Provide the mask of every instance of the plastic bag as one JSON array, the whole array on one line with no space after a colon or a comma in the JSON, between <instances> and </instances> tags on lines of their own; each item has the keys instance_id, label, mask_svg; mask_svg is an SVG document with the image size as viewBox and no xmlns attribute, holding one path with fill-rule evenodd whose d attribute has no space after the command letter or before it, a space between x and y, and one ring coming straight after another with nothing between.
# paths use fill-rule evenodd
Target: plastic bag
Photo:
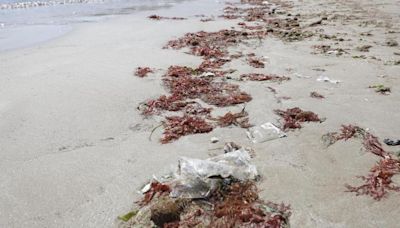
<instances>
[{"instance_id":1,"label":"plastic bag","mask_svg":"<svg viewBox=\"0 0 400 228\"><path fill-rule=\"evenodd\" d=\"M286 137L286 134L280 129L273 124L269 122L268 122L258 126L254 127L248 130L247 133L248 138L254 143L260 143L284 137Z\"/></svg>"},{"instance_id":2,"label":"plastic bag","mask_svg":"<svg viewBox=\"0 0 400 228\"><path fill-rule=\"evenodd\" d=\"M184 157L180 158L175 180L170 185L172 189L170 196L172 197L189 198L206 198L212 190L216 189L221 181L229 179L236 179L241 181L254 180L259 176L255 166L250 164L250 155L246 150L242 149L204 160L188 158Z\"/></svg>"}]
</instances>

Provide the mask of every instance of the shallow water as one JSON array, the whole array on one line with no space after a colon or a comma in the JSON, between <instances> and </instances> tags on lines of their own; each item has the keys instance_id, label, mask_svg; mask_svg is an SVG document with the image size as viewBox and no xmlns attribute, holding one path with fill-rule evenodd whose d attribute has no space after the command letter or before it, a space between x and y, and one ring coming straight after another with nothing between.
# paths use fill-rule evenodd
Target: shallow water
<instances>
[{"instance_id":1,"label":"shallow water","mask_svg":"<svg viewBox=\"0 0 400 228\"><path fill-rule=\"evenodd\" d=\"M95 22L105 19L114 15L125 14L130 14L142 10L164 7L169 7L180 1L166 0L45 0L35 1L13 0L0 0L0 51L8 50L25 47L61 36L71 30L76 23L84 23Z\"/></svg>"}]
</instances>

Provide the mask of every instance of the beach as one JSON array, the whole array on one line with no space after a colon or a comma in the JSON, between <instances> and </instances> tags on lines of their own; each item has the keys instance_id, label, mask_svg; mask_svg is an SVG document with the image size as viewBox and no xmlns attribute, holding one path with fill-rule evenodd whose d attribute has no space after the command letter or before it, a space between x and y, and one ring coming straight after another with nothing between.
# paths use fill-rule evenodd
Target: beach
<instances>
[{"instance_id":1,"label":"beach","mask_svg":"<svg viewBox=\"0 0 400 228\"><path fill-rule=\"evenodd\" d=\"M265 69L254 69L242 58L226 63L224 69L236 69L229 78L238 78L241 73L259 72L290 77L290 81L280 82L231 81L253 97L246 105L250 121L255 126L268 122L280 123L280 118L273 110L297 107L317 113L325 121L302 124L302 129L287 131L287 137L267 142L254 144L247 139L246 130L238 127L216 128L209 133L189 135L167 144L161 144L162 129L153 130L164 119L158 115L144 117L137 108L143 102L167 93L161 79L168 68L173 65L195 67L202 63L202 57L186 54L187 50L175 50L162 48L171 40L200 31L214 32L224 29L239 28L240 19L229 20L218 17L226 6L224 2L206 0L180 2L171 7L116 16L96 23L79 24L66 34L50 40L22 48L0 52L0 170L0 227L117 227L121 224L116 217L129 211L141 196L137 191L154 175L161 176L175 167L180 156L205 159L226 143L231 141L255 149L254 163L258 168L262 178L259 184L261 199L291 204L292 212L290 223L292 227L398 227L400 192L390 191L385 198L377 201L367 196L346 192L345 184L359 185L363 182L355 177L366 174L380 158L363 150L361 141L351 139L326 147L320 137L329 132L336 131L344 124L353 124L366 128L380 139L400 137L400 84L399 45L388 45L388 41L400 42L400 10L397 1L270 1L292 15L301 14L300 25L309 25L326 16L327 20L306 28L317 35L292 42L272 33L261 40L251 40L233 47L230 52L253 53L264 58ZM155 72L144 78L135 77L134 70L142 66L150 66ZM383 95L368 87L382 83L391 89L390 94ZM230 107L215 108L215 115L221 115L227 111L241 111L243 104ZM154 14L169 17L184 17L188 20L151 20L147 17ZM326 99L316 99L309 96L315 90ZM318 81L322 76L339 82L335 83ZM382 146L389 151L400 151L399 147ZM356 47L371 45L368 52ZM400 176L393 176L393 181L400 185ZM215 144L209 142L212 136L220 140ZM330 45L327 51L317 45ZM201 19L213 17L212 21L202 22Z\"/></svg>"}]
</instances>

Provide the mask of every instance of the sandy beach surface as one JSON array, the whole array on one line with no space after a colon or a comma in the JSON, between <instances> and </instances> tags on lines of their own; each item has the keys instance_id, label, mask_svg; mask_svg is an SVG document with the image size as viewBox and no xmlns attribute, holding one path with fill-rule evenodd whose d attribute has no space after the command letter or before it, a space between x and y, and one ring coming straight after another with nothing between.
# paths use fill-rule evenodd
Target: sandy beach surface
<instances>
[{"instance_id":1,"label":"sandy beach surface","mask_svg":"<svg viewBox=\"0 0 400 228\"><path fill-rule=\"evenodd\" d=\"M246 137L246 130L238 127L218 128L207 134L190 135L168 144L160 144L161 128L155 131L150 142L149 135L161 120L158 116L144 118L136 108L142 102L166 93L160 79L170 65L197 67L203 60L199 57L189 55L183 50L162 49L167 41L183 36L186 32L215 31L237 26L238 20L227 20L218 17L225 6L223 2L206 0L182 2L171 8L125 15L97 23L83 24L62 37L30 47L0 53L0 227L117 227L119 223L116 217L130 210L134 201L141 197L136 191L154 175L161 176L175 167L180 156L207 158L226 142L233 141L241 145L252 147L256 153L254 161L263 177L259 185L261 199L290 204L292 209L291 227L398 227L400 210L400 193L391 191L384 199L377 201L367 196L359 196L345 191L344 183L356 185L362 183L356 176L365 175L379 158L364 151L359 140L340 141L326 149L320 137L328 132L338 130L342 124L354 124L368 129L381 140L385 138L400 139L400 47L392 42L400 42L400 2L393 0L351 0L347 1L331 0L275 1L293 15L301 14L300 25L307 25L327 15L327 20L306 29L317 34L301 41L290 42L272 34L261 41L250 41L236 46L232 50L264 56L265 69L253 69L242 58L228 63L223 68L234 68L233 79L241 73L257 72L289 76L292 80L285 82L232 82L254 97L246 106L252 124L259 125L265 122L279 123L279 118L272 110L297 107L314 112L327 119L321 123L304 123L303 128L288 132L288 137L257 144L251 143ZM140 66L151 66L156 72L145 78L134 77L133 70ZM151 20L146 17L152 14L185 17L189 20ZM381 83L391 88L391 94L383 95L367 87ZM316 81L322 75L341 82L336 84ZM329 45L335 49L322 53L314 45ZM203 22L196 15L215 16L215 21ZM324 95L325 99L310 98L312 90ZM221 140L216 144L210 144L210 137L217 137ZM221 109L240 111L243 105ZM390 151L400 151L400 147L383 146ZM368 52L357 47L371 45ZM394 176L393 181L400 184L400 176ZM273 87L277 94L272 93L267 87ZM291 99L278 99L283 96Z\"/></svg>"}]
</instances>

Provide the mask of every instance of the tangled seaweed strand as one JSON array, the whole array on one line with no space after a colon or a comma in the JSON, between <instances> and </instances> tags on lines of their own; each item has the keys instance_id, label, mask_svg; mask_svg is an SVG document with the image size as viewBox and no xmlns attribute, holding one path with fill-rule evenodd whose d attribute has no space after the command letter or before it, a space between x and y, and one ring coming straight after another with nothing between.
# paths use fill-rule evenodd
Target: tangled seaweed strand
<instances>
[{"instance_id":1,"label":"tangled seaweed strand","mask_svg":"<svg viewBox=\"0 0 400 228\"><path fill-rule=\"evenodd\" d=\"M153 70L151 68L147 67L138 67L135 72L135 75L139 77L146 77L148 73L153 73Z\"/></svg>"},{"instance_id":2,"label":"tangled seaweed strand","mask_svg":"<svg viewBox=\"0 0 400 228\"><path fill-rule=\"evenodd\" d=\"M311 92L310 95L310 97L319 99L323 99L326 98L322 95L314 91L315 92Z\"/></svg>"},{"instance_id":3,"label":"tangled seaweed strand","mask_svg":"<svg viewBox=\"0 0 400 228\"><path fill-rule=\"evenodd\" d=\"M290 78L285 76L270 75L257 73L251 73L247 74L242 74L240 77L241 80L259 81L271 81L280 82L290 80Z\"/></svg>"},{"instance_id":4,"label":"tangled seaweed strand","mask_svg":"<svg viewBox=\"0 0 400 228\"><path fill-rule=\"evenodd\" d=\"M257 187L254 182L234 182L228 185L223 185L218 189L212 193L205 204L200 201L199 205L204 205L196 207L191 210L186 208L189 213L181 213L180 218L175 221L163 224L163 227L194 227L200 223L203 227L260 227L281 228L288 227L289 223L289 218L291 214L290 207L283 204L277 204L269 202L264 202L259 199ZM189 207L195 205L189 203Z\"/></svg>"},{"instance_id":5,"label":"tangled seaweed strand","mask_svg":"<svg viewBox=\"0 0 400 228\"><path fill-rule=\"evenodd\" d=\"M238 126L244 128L248 128L252 126L249 122L248 114L247 112L243 110L242 112L236 113L229 112L224 115L217 118L210 118L213 120L217 121L218 126L223 127L225 127L233 125Z\"/></svg>"},{"instance_id":6,"label":"tangled seaweed strand","mask_svg":"<svg viewBox=\"0 0 400 228\"><path fill-rule=\"evenodd\" d=\"M163 80L165 86L169 89L171 93L184 99L194 99L198 98L211 105L215 105L219 107L224 107L247 102L252 99L250 95L244 92L240 91L239 86L227 83L228 82L214 82L212 78L202 78L197 76L198 71L185 67L174 66L169 68L165 78Z\"/></svg>"},{"instance_id":7,"label":"tangled seaweed strand","mask_svg":"<svg viewBox=\"0 0 400 228\"><path fill-rule=\"evenodd\" d=\"M394 185L392 181L392 177L400 173L400 162L398 159L388 158L384 158L379 161L372 169L371 167L370 173L366 176L362 176L358 177L365 181L363 185L355 187L349 185L345 185L349 192L354 192L358 195L368 195L374 199L379 201L387 194L389 190L394 191L400 192L400 186Z\"/></svg>"},{"instance_id":8,"label":"tangled seaweed strand","mask_svg":"<svg viewBox=\"0 0 400 228\"><path fill-rule=\"evenodd\" d=\"M178 139L183 136L191 134L207 133L213 130L213 126L205 121L203 118L195 116L184 115L183 117L176 116L170 117L166 117L166 121L164 124L164 128L165 128L162 139L161 138L161 143L165 144Z\"/></svg>"},{"instance_id":9,"label":"tangled seaweed strand","mask_svg":"<svg viewBox=\"0 0 400 228\"><path fill-rule=\"evenodd\" d=\"M169 111L177 111L181 110L188 105L189 102L182 101L182 97L175 95L167 96L163 95L158 98L153 100L151 100L147 101L145 105L146 105L145 109L143 109L142 114L145 115L149 115L157 113L162 110Z\"/></svg>"},{"instance_id":10,"label":"tangled seaweed strand","mask_svg":"<svg viewBox=\"0 0 400 228\"><path fill-rule=\"evenodd\" d=\"M247 60L249 65L255 68L264 68L265 66L265 65L260 59L256 58L250 58Z\"/></svg>"},{"instance_id":11,"label":"tangled seaweed strand","mask_svg":"<svg viewBox=\"0 0 400 228\"><path fill-rule=\"evenodd\" d=\"M332 138L331 140L332 144L339 140L347 140L351 138L358 137L362 139L365 150L375 155L379 156L381 160L371 168L370 173L366 176L359 176L365 183L356 187L346 184L345 186L348 192L354 192L358 195L367 195L378 201L385 197L389 190L394 191L400 191L400 187L393 184L392 177L395 175L400 174L400 160L392 157L391 154L384 150L377 137L366 131L360 127L352 125L342 125L340 134L336 132L326 134L325 136Z\"/></svg>"},{"instance_id":12,"label":"tangled seaweed strand","mask_svg":"<svg viewBox=\"0 0 400 228\"><path fill-rule=\"evenodd\" d=\"M154 197L157 197L162 195L169 194L171 191L171 189L168 185L160 183L156 181L150 184L150 189L145 193L144 197L139 203L140 206L143 206L148 204L152 201Z\"/></svg>"},{"instance_id":13,"label":"tangled seaweed strand","mask_svg":"<svg viewBox=\"0 0 400 228\"><path fill-rule=\"evenodd\" d=\"M236 182L214 193L211 197L211 201L214 205L213 217L211 221L210 227L276 227L278 228L288 224L288 218L290 215L290 207L271 203L265 203L260 200L259 201L257 188L254 182ZM262 209L264 208L272 209L273 213Z\"/></svg>"},{"instance_id":14,"label":"tangled seaweed strand","mask_svg":"<svg viewBox=\"0 0 400 228\"><path fill-rule=\"evenodd\" d=\"M178 17L167 17L156 15L152 15L148 16L149 19L156 20L164 20L162 19L169 20L185 20L188 18Z\"/></svg>"},{"instance_id":15,"label":"tangled seaweed strand","mask_svg":"<svg viewBox=\"0 0 400 228\"><path fill-rule=\"evenodd\" d=\"M302 127L300 123L303 122L318 122L322 120L318 117L318 115L310 111L304 111L297 107L289 109L285 110L287 111L279 110L274 110L275 113L283 118L283 130L300 128Z\"/></svg>"}]
</instances>

